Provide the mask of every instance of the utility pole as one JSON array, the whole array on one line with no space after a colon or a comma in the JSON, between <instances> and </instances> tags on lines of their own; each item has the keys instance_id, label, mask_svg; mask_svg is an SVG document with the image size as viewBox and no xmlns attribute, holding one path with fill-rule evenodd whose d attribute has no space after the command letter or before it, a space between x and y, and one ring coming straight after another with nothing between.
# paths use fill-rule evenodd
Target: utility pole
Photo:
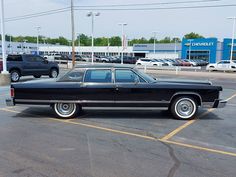
<instances>
[{"instance_id":1,"label":"utility pole","mask_svg":"<svg viewBox=\"0 0 236 177\"><path fill-rule=\"evenodd\" d=\"M7 74L8 72L7 73L6 59L6 55L5 40L5 24L4 19L5 21L4 16L4 2L5 1L1 0L1 28L2 34L1 32L2 42L2 53L3 65L3 69L2 74Z\"/></svg>"},{"instance_id":2,"label":"utility pole","mask_svg":"<svg viewBox=\"0 0 236 177\"><path fill-rule=\"evenodd\" d=\"M76 66L75 65L75 35L74 20L74 0L71 0L71 20L72 34L72 67Z\"/></svg>"},{"instance_id":3,"label":"utility pole","mask_svg":"<svg viewBox=\"0 0 236 177\"><path fill-rule=\"evenodd\" d=\"M2 52L3 66L3 70L0 74L0 86L2 86L9 85L10 83L10 75L8 71L7 70L6 54L5 41L5 23L4 19L5 21L4 14L4 1L2 0L0 1L1 5L1 13L0 11L1 15L1 30L2 34L1 32L2 40Z\"/></svg>"}]
</instances>

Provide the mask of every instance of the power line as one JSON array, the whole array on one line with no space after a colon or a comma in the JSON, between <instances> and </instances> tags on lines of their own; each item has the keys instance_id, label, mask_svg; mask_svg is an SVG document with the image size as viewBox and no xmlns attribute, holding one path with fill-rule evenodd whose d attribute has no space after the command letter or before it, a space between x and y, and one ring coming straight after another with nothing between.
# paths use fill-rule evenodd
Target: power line
<instances>
[{"instance_id":1,"label":"power line","mask_svg":"<svg viewBox=\"0 0 236 177\"><path fill-rule=\"evenodd\" d=\"M197 6L185 6L169 7L160 7L144 8L91 8L93 9L89 8L77 8L74 10L91 10L108 11L134 11L151 10L166 10L189 9L194 9L209 8L213 8L230 7L236 7L236 4L223 4L219 5L213 5Z\"/></svg>"},{"instance_id":2,"label":"power line","mask_svg":"<svg viewBox=\"0 0 236 177\"><path fill-rule=\"evenodd\" d=\"M108 11L135 11L154 10L169 10L188 9L194 9L209 8L213 8L232 7L236 7L236 4L222 4L218 5L214 5L188 6L167 7L154 7L136 8L75 8L75 10L91 10ZM22 20L38 17L44 16L61 13L66 12L71 10L68 8L63 8L61 9L57 9L49 11L40 12L40 13L31 14L15 17L5 19L6 22L8 22Z\"/></svg>"},{"instance_id":3,"label":"power line","mask_svg":"<svg viewBox=\"0 0 236 177\"><path fill-rule=\"evenodd\" d=\"M189 1L182 1L168 2L154 3L136 4L123 4L119 5L117 4L105 5L87 6L73 6L78 8L93 7L91 8L98 7L119 7L136 6L143 6L160 5L166 5L181 4L198 3L213 2L217 2L222 0L197 0L191 1L187 0ZM20 16L6 18L6 21L14 21L31 18L43 16L59 13L64 12L68 10L69 12L70 7L66 7L66 8L55 9L47 11L40 12L38 13L28 14ZM86 9L84 10L88 10L90 9Z\"/></svg>"},{"instance_id":4,"label":"power line","mask_svg":"<svg viewBox=\"0 0 236 177\"><path fill-rule=\"evenodd\" d=\"M23 15L21 16L12 17L8 18L5 19L6 22L12 21L16 21L18 20L31 18L43 16L48 15L60 13L67 11L71 10L70 9L70 7L65 8L56 9L48 11L47 11L36 13Z\"/></svg>"},{"instance_id":5,"label":"power line","mask_svg":"<svg viewBox=\"0 0 236 177\"><path fill-rule=\"evenodd\" d=\"M166 5L181 4L199 3L214 2L218 2L223 0L197 0L191 1L187 0L189 1L183 1L167 2L151 3L135 4L124 4L118 5L120 4L103 5L98 5L90 6L92 5L88 6L89 5L85 6L73 6L75 7L82 8L87 7L85 8L92 7L117 7L132 6L144 6L159 5Z\"/></svg>"}]
</instances>

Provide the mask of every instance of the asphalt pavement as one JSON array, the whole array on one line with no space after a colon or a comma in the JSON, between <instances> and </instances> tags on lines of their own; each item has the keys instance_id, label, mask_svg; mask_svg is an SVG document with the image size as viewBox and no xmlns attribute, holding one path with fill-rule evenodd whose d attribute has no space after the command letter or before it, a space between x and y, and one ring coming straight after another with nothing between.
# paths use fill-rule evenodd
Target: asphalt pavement
<instances>
[{"instance_id":1,"label":"asphalt pavement","mask_svg":"<svg viewBox=\"0 0 236 177\"><path fill-rule=\"evenodd\" d=\"M195 120L187 121L174 120L166 111L150 110L141 111L115 110L85 110L81 116L76 119L66 120L55 118L50 107L44 106L24 106L6 107L4 100L9 96L9 87L0 87L0 177L23 177L30 176L43 177L47 176L58 177L214 177L235 177L236 171L235 167L236 161L236 123L235 119L236 97L236 78L220 78L212 76L208 78L214 85L222 85L224 89L222 93L222 98L228 99L228 106L222 109L212 110L200 110ZM203 79L198 74L192 75L174 75L163 72L164 73L152 73L155 77L170 78ZM34 79L30 77L21 78L21 82ZM40 79L45 79L48 77L44 77Z\"/></svg>"}]
</instances>

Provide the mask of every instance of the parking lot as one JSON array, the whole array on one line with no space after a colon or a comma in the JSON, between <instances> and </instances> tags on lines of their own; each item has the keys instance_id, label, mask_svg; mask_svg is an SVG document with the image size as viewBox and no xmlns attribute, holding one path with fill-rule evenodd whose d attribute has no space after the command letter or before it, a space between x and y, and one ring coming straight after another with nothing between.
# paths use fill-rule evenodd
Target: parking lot
<instances>
[{"instance_id":1,"label":"parking lot","mask_svg":"<svg viewBox=\"0 0 236 177\"><path fill-rule=\"evenodd\" d=\"M224 108L216 110L200 110L196 119L189 121L182 121L173 119L166 111L154 110L147 110L143 111L133 110L84 110L82 116L77 119L64 120L55 118L50 108L43 106L24 106L6 107L4 100L9 96L9 87L0 87L0 176L7 177L32 176L42 177L47 176L53 176L106 177L175 177L234 177L236 172L235 166L236 162L236 123L235 119L236 97L236 80L235 76L224 78L224 73L221 73L221 77L214 73L207 77L207 73L200 74L197 72L190 76L184 73L179 75L169 74L168 71L163 72L159 71L150 73L157 77L173 78L177 77L189 79L210 79L214 84L223 86L222 98L227 99L229 104ZM21 82L33 79L29 77L27 78L22 78Z\"/></svg>"}]
</instances>

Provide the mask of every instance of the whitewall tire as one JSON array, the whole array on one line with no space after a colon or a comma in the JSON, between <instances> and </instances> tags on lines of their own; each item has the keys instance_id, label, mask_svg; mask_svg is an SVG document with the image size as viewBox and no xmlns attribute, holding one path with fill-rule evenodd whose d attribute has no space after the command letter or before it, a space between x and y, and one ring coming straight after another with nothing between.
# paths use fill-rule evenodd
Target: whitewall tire
<instances>
[{"instance_id":1,"label":"whitewall tire","mask_svg":"<svg viewBox=\"0 0 236 177\"><path fill-rule=\"evenodd\" d=\"M78 114L80 110L80 106L78 104L72 103L55 103L52 107L56 115L61 118L73 118Z\"/></svg>"},{"instance_id":2,"label":"whitewall tire","mask_svg":"<svg viewBox=\"0 0 236 177\"><path fill-rule=\"evenodd\" d=\"M198 105L195 99L189 96L182 96L177 98L172 102L171 107L171 112L174 117L178 119L186 120L193 119L195 116L198 110Z\"/></svg>"}]
</instances>

